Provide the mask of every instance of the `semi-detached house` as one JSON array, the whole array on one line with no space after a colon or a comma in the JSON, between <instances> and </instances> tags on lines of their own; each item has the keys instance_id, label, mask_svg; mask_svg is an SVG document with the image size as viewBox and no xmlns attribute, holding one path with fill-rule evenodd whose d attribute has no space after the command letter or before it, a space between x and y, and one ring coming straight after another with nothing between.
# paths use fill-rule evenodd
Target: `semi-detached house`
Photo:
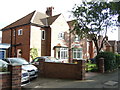
<instances>
[{"instance_id":1,"label":"semi-detached house","mask_svg":"<svg viewBox=\"0 0 120 90\"><path fill-rule=\"evenodd\" d=\"M46 14L41 13L36 11L34 11L31 13L18 20L7 26L2 29L1 28L2 34L2 43L7 43L11 45L11 48L9 49L9 53L8 57L22 57L29 61L31 60L30 50L33 48L36 48L38 53L38 56L50 56L66 60L79 59L85 59L89 56L89 52L91 52L89 49L91 48L89 44L86 39L80 40L79 41L79 37L71 33L70 32L72 26L71 21L67 22L62 14L57 14L59 15L52 16L52 7L48 7L46 11ZM92 51L93 53L93 48Z\"/></svg>"}]
</instances>

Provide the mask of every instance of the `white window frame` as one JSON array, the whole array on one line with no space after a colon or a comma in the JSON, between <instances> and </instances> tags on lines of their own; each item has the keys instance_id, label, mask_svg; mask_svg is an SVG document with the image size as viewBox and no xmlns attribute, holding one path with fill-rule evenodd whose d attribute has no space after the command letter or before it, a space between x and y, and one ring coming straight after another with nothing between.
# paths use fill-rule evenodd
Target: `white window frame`
<instances>
[{"instance_id":1,"label":"white window frame","mask_svg":"<svg viewBox=\"0 0 120 90\"><path fill-rule=\"evenodd\" d=\"M58 39L61 39L59 40L64 39L64 32L60 32L58 35Z\"/></svg>"},{"instance_id":2,"label":"white window frame","mask_svg":"<svg viewBox=\"0 0 120 90\"><path fill-rule=\"evenodd\" d=\"M75 42L79 42L80 41L80 37L77 35L75 35Z\"/></svg>"},{"instance_id":3,"label":"white window frame","mask_svg":"<svg viewBox=\"0 0 120 90\"><path fill-rule=\"evenodd\" d=\"M79 49L75 48L74 50L73 48L73 59L82 59L83 55L82 57L83 53L82 55L82 49L80 47ZM79 58L78 55L78 54L81 54Z\"/></svg>"},{"instance_id":4,"label":"white window frame","mask_svg":"<svg viewBox=\"0 0 120 90\"><path fill-rule=\"evenodd\" d=\"M23 35L23 29L19 29L18 31L18 35Z\"/></svg>"},{"instance_id":5,"label":"white window frame","mask_svg":"<svg viewBox=\"0 0 120 90\"><path fill-rule=\"evenodd\" d=\"M46 37L45 32L45 30L42 30L41 32L41 36L42 40L45 40L45 35Z\"/></svg>"},{"instance_id":6,"label":"white window frame","mask_svg":"<svg viewBox=\"0 0 120 90\"><path fill-rule=\"evenodd\" d=\"M60 55L59 59L68 59L68 48L60 48L59 51L59 57Z\"/></svg>"}]
</instances>

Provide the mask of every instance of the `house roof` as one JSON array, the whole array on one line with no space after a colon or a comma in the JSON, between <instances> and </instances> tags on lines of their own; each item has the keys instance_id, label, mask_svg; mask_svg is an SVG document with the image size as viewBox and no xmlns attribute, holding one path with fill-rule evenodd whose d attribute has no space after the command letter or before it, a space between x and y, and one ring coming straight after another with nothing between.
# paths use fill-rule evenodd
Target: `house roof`
<instances>
[{"instance_id":1,"label":"house roof","mask_svg":"<svg viewBox=\"0 0 120 90\"><path fill-rule=\"evenodd\" d=\"M32 18L31 23L39 25L45 26L49 25L47 23L47 17L49 17L49 16L40 12L35 12L34 16Z\"/></svg>"},{"instance_id":2,"label":"house roof","mask_svg":"<svg viewBox=\"0 0 120 90\"><path fill-rule=\"evenodd\" d=\"M52 16L47 18L48 22L48 25L50 25L62 14L57 14L59 15Z\"/></svg>"},{"instance_id":3,"label":"house roof","mask_svg":"<svg viewBox=\"0 0 120 90\"><path fill-rule=\"evenodd\" d=\"M33 12L16 21L11 24L7 26L2 29L1 28L1 32L3 30L5 30L19 26L29 24L31 23L37 25L44 26L48 26L52 24L61 14L55 15L56 16L51 16L49 17L48 15L35 11L33 11Z\"/></svg>"},{"instance_id":4,"label":"house roof","mask_svg":"<svg viewBox=\"0 0 120 90\"><path fill-rule=\"evenodd\" d=\"M110 47L112 45L107 41L105 44L105 45Z\"/></svg>"},{"instance_id":5,"label":"house roof","mask_svg":"<svg viewBox=\"0 0 120 90\"><path fill-rule=\"evenodd\" d=\"M11 28L22 25L30 23L31 20L35 12L34 10L33 12L29 14L18 20L5 27L2 29L0 30L3 30Z\"/></svg>"},{"instance_id":6,"label":"house roof","mask_svg":"<svg viewBox=\"0 0 120 90\"><path fill-rule=\"evenodd\" d=\"M117 43L116 42L115 40L110 40L112 41L108 41L111 46L113 46Z\"/></svg>"},{"instance_id":7,"label":"house roof","mask_svg":"<svg viewBox=\"0 0 120 90\"><path fill-rule=\"evenodd\" d=\"M67 22L69 26L69 27L73 26L74 22L74 20L69 21Z\"/></svg>"},{"instance_id":8,"label":"house roof","mask_svg":"<svg viewBox=\"0 0 120 90\"><path fill-rule=\"evenodd\" d=\"M70 29L72 30L74 27L75 20L72 20L67 22L69 26Z\"/></svg>"}]
</instances>

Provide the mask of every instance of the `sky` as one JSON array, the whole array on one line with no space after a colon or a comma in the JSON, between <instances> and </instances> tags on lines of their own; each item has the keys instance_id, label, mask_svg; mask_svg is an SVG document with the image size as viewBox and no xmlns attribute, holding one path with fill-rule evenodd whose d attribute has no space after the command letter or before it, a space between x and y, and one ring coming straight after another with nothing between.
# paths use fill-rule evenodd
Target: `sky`
<instances>
[{"instance_id":1,"label":"sky","mask_svg":"<svg viewBox=\"0 0 120 90\"><path fill-rule=\"evenodd\" d=\"M39 11L40 12L45 13L47 7L51 7L52 6L54 7L53 14L56 14L54 15L61 13L63 14L66 20L70 20L72 19L70 11L71 11L75 4L78 4L82 1L80 0L1 0L0 3L0 29L8 25L17 20L30 13L34 11L35 10ZM108 39L112 40L115 40L116 39L117 41L118 35L117 29L116 31L112 32L114 33L109 32L110 38ZM1 37L1 33L0 31L0 35Z\"/></svg>"}]
</instances>

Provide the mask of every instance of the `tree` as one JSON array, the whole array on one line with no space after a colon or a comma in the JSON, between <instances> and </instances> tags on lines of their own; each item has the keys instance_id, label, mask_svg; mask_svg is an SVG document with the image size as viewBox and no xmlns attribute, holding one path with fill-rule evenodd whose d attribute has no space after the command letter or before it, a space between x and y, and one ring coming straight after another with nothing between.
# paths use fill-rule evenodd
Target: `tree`
<instances>
[{"instance_id":1,"label":"tree","mask_svg":"<svg viewBox=\"0 0 120 90\"><path fill-rule=\"evenodd\" d=\"M90 39L94 42L97 52L98 55L101 50L104 44L108 39L107 34L108 29L106 28L113 26L115 26L117 21L117 19L116 18L118 13L116 7L115 9L115 5L118 5L114 2L115 3L109 2L111 3L107 2L104 2L97 1L93 2L81 2L83 3L79 5L75 5L75 6L72 11L73 15L76 19L75 23L74 21L75 26L73 30L74 31L75 31L77 35L79 35L81 39L84 38L88 38ZM98 38L101 34L103 37L102 41L100 42L102 43L98 43Z\"/></svg>"}]
</instances>

